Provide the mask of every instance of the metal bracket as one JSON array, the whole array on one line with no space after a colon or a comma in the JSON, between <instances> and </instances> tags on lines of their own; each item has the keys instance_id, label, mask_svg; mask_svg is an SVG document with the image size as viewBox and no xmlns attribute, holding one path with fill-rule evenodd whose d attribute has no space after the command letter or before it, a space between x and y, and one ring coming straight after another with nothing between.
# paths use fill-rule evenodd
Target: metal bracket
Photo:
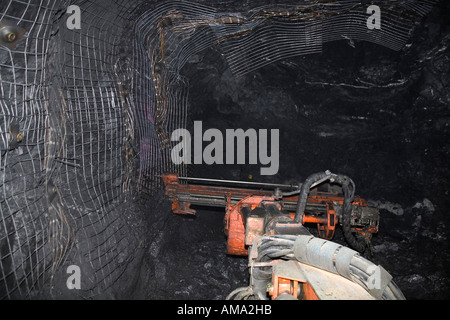
<instances>
[{"instance_id":1,"label":"metal bracket","mask_svg":"<svg viewBox=\"0 0 450 320\"><path fill-rule=\"evenodd\" d=\"M14 24L5 23L3 20L1 23L0 21L0 44L10 49L15 49L19 40L25 34L26 30Z\"/></svg>"},{"instance_id":2,"label":"metal bracket","mask_svg":"<svg viewBox=\"0 0 450 320\"><path fill-rule=\"evenodd\" d=\"M9 148L10 151L14 150L18 148L20 143L23 141L23 135L24 134L20 133L20 128L19 124L15 123L14 123L10 125L9 131L10 135Z\"/></svg>"}]
</instances>

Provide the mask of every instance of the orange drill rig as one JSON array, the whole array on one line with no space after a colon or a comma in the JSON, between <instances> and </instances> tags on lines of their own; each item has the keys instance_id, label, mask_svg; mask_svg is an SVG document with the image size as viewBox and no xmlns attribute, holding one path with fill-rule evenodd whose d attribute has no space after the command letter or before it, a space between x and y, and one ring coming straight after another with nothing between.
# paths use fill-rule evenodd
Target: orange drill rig
<instances>
[{"instance_id":1,"label":"orange drill rig","mask_svg":"<svg viewBox=\"0 0 450 320\"><path fill-rule=\"evenodd\" d=\"M378 209L369 207L365 200L355 196L355 184L350 178L328 172L314 174L299 186L206 179L182 178L175 174L168 174L163 176L167 197L171 200L173 213L183 215L196 215L192 206L225 207L225 232L227 236L229 255L248 256L251 278L251 286L235 292L230 296L239 299L247 299L251 297L259 299L281 299L285 297L296 299L369 299L373 298L398 299L405 298L392 281L392 277L381 267L373 265L358 253L365 251L373 235L378 232L380 215ZM337 226L341 226L346 240L355 251L332 242ZM305 225L317 224L318 237L313 237Z\"/></svg>"}]
</instances>

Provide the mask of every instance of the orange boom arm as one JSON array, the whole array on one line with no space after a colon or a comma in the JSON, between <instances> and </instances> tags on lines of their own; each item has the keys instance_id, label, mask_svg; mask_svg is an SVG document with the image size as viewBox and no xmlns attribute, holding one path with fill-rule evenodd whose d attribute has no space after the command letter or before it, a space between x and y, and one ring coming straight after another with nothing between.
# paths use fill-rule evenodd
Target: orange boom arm
<instances>
[{"instance_id":1,"label":"orange boom arm","mask_svg":"<svg viewBox=\"0 0 450 320\"><path fill-rule=\"evenodd\" d=\"M182 178L175 174L169 174L163 176L167 197L172 201L172 209L175 214L186 215L195 215L196 211L190 207L195 206L224 207L226 212L225 217L225 231L228 238L228 255L248 255L248 249L256 238L263 235L289 234L296 235L301 233L302 226L306 224L316 224L319 237L328 240L333 240L337 226L342 225L345 197L334 191L323 192L316 188L311 190L308 196L305 211L300 223L295 218L300 196L292 196L293 192L284 193L282 189L292 189L296 186L251 183L202 179ZM377 209L368 207L367 202L358 196L353 199L350 221L351 232L359 237L371 238L373 234L378 232L379 224L379 213ZM223 184L218 186L202 184L181 184L181 180ZM244 185L259 186L259 189L244 188ZM273 190L266 190L271 186ZM228 188L222 185L231 185Z\"/></svg>"}]
</instances>

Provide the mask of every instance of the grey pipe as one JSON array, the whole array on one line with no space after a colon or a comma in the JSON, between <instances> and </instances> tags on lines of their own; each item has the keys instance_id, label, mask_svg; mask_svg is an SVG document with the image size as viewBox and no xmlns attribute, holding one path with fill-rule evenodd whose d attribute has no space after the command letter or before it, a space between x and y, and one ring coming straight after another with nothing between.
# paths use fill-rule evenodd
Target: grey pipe
<instances>
[{"instance_id":1,"label":"grey pipe","mask_svg":"<svg viewBox=\"0 0 450 320\"><path fill-rule=\"evenodd\" d=\"M294 256L298 261L329 272L339 275L360 285L374 297L379 300L383 299L388 300L405 300L404 296L392 280L392 276L383 268L372 263L364 258L357 252L348 248L333 242L309 236L299 236L294 245Z\"/></svg>"}]
</instances>

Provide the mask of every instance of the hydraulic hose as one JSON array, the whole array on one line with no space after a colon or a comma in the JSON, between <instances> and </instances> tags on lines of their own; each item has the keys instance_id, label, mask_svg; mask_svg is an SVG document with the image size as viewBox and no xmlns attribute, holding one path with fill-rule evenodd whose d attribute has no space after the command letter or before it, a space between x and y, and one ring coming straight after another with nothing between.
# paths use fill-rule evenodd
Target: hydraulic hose
<instances>
[{"instance_id":1,"label":"hydraulic hose","mask_svg":"<svg viewBox=\"0 0 450 320\"><path fill-rule=\"evenodd\" d=\"M341 276L360 285L374 297L381 300L404 300L405 298L403 294L392 280L392 276L383 268L374 264L363 257L357 252L333 242L311 236L299 236L294 246L294 253L295 257L298 261Z\"/></svg>"},{"instance_id":2,"label":"hydraulic hose","mask_svg":"<svg viewBox=\"0 0 450 320\"><path fill-rule=\"evenodd\" d=\"M343 230L343 234L346 240L351 247L361 253L365 252L367 245L363 238L359 238L352 233L351 222L351 218L353 207L353 203L355 196L356 189L355 184L351 179L345 176L338 176L340 175L334 177L336 183L342 186L342 188L344 195L344 202L342 215L343 219L342 224Z\"/></svg>"},{"instance_id":3,"label":"hydraulic hose","mask_svg":"<svg viewBox=\"0 0 450 320\"><path fill-rule=\"evenodd\" d=\"M258 246L258 262L266 261L270 261L274 259L291 260L295 260L312 266L341 276L361 286L376 299L383 300L405 300L404 295L394 282L391 275L383 268L374 264L363 257L356 251L336 243L322 239L317 238L311 235L290 236L288 235L279 235L277 236L266 236L262 237ZM267 299L265 289L272 276L272 272L271 268L257 268L252 269L253 279L252 287L254 296L261 300Z\"/></svg>"},{"instance_id":4,"label":"hydraulic hose","mask_svg":"<svg viewBox=\"0 0 450 320\"><path fill-rule=\"evenodd\" d=\"M252 295L253 295L253 291L251 287L244 287L235 290L227 296L226 301L235 300L237 301L245 299ZM233 298L234 296L234 300Z\"/></svg>"},{"instance_id":5,"label":"hydraulic hose","mask_svg":"<svg viewBox=\"0 0 450 320\"><path fill-rule=\"evenodd\" d=\"M343 218L343 229L344 237L351 247L360 252L364 252L366 249L366 244L363 239L358 239L352 234L351 223L351 216L353 208L352 207L355 195L356 189L354 182L349 177L341 175L332 174L330 171L321 173L317 173L309 177L302 185L295 217L294 222L303 224L303 219L309 195L313 186L316 186L326 181L332 182L342 186L344 195Z\"/></svg>"},{"instance_id":6,"label":"hydraulic hose","mask_svg":"<svg viewBox=\"0 0 450 320\"><path fill-rule=\"evenodd\" d=\"M299 223L303 224L303 216L306 208L308 196L309 196L312 186L319 181L326 179L328 179L327 180L331 178L331 173L329 172L324 172L322 173L318 173L311 176L302 184L302 187L300 191L299 200L294 221L296 222L294 223Z\"/></svg>"}]
</instances>

